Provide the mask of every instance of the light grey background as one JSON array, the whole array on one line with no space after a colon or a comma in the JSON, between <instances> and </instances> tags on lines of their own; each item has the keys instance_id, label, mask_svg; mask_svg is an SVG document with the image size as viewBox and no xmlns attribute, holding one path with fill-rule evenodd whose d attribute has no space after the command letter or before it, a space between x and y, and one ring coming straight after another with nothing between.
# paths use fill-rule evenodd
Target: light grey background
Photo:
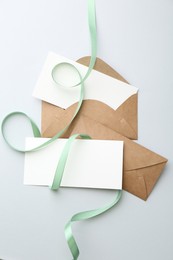
<instances>
[{"instance_id":1,"label":"light grey background","mask_svg":"<svg viewBox=\"0 0 173 260\"><path fill-rule=\"evenodd\" d=\"M80 260L103 260L107 259L112 260L173 260L173 175L172 171L173 133L173 32L173 0L167 0L96 0L97 8L98 40L98 56L110 64L132 84L139 88L139 143L156 152L168 158L169 162L147 203L125 191L120 203L108 213L93 220L74 224L73 229L81 251ZM0 9L0 121L8 113L17 110L27 112L40 126L41 103L31 95L44 61L49 50L73 59L90 54L90 45L87 24L87 0L36 0L23 0L9 1L1 0ZM24 155L12 151L4 142L0 135L0 258L7 260L66 260L72 258L64 238L63 227L72 215L77 212L101 206L110 202L114 196L114 192L107 191L76 189L62 189L57 193L51 192L47 187L29 187L23 185L23 177ZM7 129L8 134L17 141L16 132L19 127L24 136L30 133L25 123L16 119L10 123L11 130Z\"/></svg>"}]
</instances>

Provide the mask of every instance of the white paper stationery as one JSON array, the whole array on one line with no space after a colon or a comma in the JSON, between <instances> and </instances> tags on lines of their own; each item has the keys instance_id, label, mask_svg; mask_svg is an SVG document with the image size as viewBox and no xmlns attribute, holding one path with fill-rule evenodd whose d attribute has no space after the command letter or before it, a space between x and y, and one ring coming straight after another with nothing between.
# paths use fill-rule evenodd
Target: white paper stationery
<instances>
[{"instance_id":1,"label":"white paper stationery","mask_svg":"<svg viewBox=\"0 0 173 260\"><path fill-rule=\"evenodd\" d=\"M123 141L99 140L84 140L76 139L72 145L65 168L61 184L61 186L68 187L96 188L107 189L122 189L122 176L123 154ZM52 184L56 168L63 148L68 139L58 139L47 147L35 152L30 152L25 154L24 177L24 184L31 185L50 185ZM48 138L26 138L26 149L32 149L50 139Z\"/></svg>"},{"instance_id":2,"label":"white paper stationery","mask_svg":"<svg viewBox=\"0 0 173 260\"><path fill-rule=\"evenodd\" d=\"M73 88L69 89L63 88L59 86L53 81L51 73L55 65L63 62L67 62L73 64L79 71L84 78L88 68L85 66L73 61L58 55L54 53L50 52L47 58L35 88L33 95L38 98L65 109L75 103L79 100L80 86ZM123 103L132 95L137 93L138 89L135 87L116 79L95 70L92 70L90 75L85 82L85 95L84 99L88 99L97 100L102 102L110 106L111 108L116 109ZM59 81L68 85L72 85L80 81L78 75L67 66L59 67Z\"/></svg>"}]
</instances>

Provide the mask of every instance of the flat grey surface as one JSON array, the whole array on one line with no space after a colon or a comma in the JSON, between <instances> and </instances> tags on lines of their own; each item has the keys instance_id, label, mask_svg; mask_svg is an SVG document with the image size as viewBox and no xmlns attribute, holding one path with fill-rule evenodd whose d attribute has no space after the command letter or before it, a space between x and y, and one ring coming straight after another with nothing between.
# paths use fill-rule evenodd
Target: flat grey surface
<instances>
[{"instance_id":1,"label":"flat grey surface","mask_svg":"<svg viewBox=\"0 0 173 260\"><path fill-rule=\"evenodd\" d=\"M169 159L167 166L147 202L143 201L125 191L121 202L109 212L93 220L74 224L73 229L81 251L80 260L103 260L107 259L112 260L173 260L172 238L173 234L173 175L172 171L173 161L172 157L173 153L173 57L173 2L169 0L106 0L96 0L97 6L98 41L98 56L110 64L132 84L139 88L139 143ZM44 61L49 50L53 51L75 60L90 53L90 45L87 25L86 0L48 0L26 0L6 1L2 0L0 11L0 32L1 36L0 45L0 121L8 113L16 110L25 112L34 118L40 126L41 102L35 99L31 95ZM23 185L23 177L24 155L12 151L4 142L0 135L0 258L7 260L66 260L72 258L65 241L63 230L64 225L73 214L80 211L98 207L110 202L114 196L114 192L107 191L76 189L62 189L57 193L51 192L47 187L31 187ZM27 124L17 119L11 122L7 130L11 138L17 142L17 128L23 137L31 134L27 128Z\"/></svg>"}]
</instances>

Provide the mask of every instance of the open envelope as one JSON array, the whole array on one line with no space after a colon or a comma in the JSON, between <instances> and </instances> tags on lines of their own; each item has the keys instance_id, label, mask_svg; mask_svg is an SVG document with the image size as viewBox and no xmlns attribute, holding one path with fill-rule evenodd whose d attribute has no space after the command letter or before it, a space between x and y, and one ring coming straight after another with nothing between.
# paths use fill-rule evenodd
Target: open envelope
<instances>
[{"instance_id":1,"label":"open envelope","mask_svg":"<svg viewBox=\"0 0 173 260\"><path fill-rule=\"evenodd\" d=\"M130 91L129 95L125 98L123 102L120 101L120 105L115 109L105 103L95 99L88 99L84 100L83 104L78 116L84 115L88 117L125 136L133 140L137 139L137 94L138 96L137 89L130 85L126 84L124 85L117 86L118 92L114 95L113 99L113 103L116 107L116 100L120 99L123 94L127 95L126 91ZM47 133L52 135L58 132L56 127L60 120L62 122L61 127L64 127L69 122L73 115L77 106L76 102L65 109L59 106L51 105L49 100L50 103L43 102L42 109L42 132L43 136L47 137ZM106 83L107 84L115 89L117 83L113 78L118 79L119 82L127 83L127 81L123 78L114 70L107 64L98 58L97 59L94 69L105 74L96 75L95 70L93 73L91 79L91 83L96 82L98 84L97 80L99 79L104 80L103 86L105 90ZM47 83L49 86L49 80L45 83L44 76L46 72L49 68L44 68L39 81L37 85L39 87ZM88 65L90 57L85 57L77 61L84 65ZM49 54L46 64L50 65L49 64L53 59L55 54ZM109 88L106 88L106 91L110 99L111 95L109 93ZM111 76L106 78L99 78L100 76L105 75ZM45 99L39 96L35 92L35 96L45 100ZM88 88L87 81L86 86L86 91ZM69 131L72 131L71 126ZM45 76L46 81L48 77ZM91 87L95 87L92 84ZM51 55L53 56L51 60Z\"/></svg>"},{"instance_id":2,"label":"open envelope","mask_svg":"<svg viewBox=\"0 0 173 260\"><path fill-rule=\"evenodd\" d=\"M91 112L88 116L87 111L88 109L95 110L94 104L93 102L91 108L88 107L92 104L87 101L87 105L85 101L83 107L88 106L85 112L81 111L80 115L74 121L67 132L65 133L64 137L68 137L72 134L77 133L86 133L94 139L116 140L120 140L124 141L124 146L123 185L123 189L141 198L141 199L146 200L151 192L159 177L167 161L165 158L155 153L132 141L120 134L120 131L116 131L102 121L101 116L99 118L101 122L92 117ZM63 128L67 123L72 115L72 109L76 110L75 109L74 105L71 109L69 113L65 110L45 102L42 102L42 135L45 137L51 137ZM133 122L133 126L137 128L137 94L132 99L129 104L130 111L132 107L134 108L133 113L128 114L128 110L122 108L122 115L126 118L130 118L131 122ZM106 64L98 58L97 60L96 67L102 72L109 73L110 76L114 76L120 79L125 81L122 77ZM79 60L79 61L87 65L90 58L86 57ZM107 117L111 120L108 112ZM103 111L101 110L100 114L102 115Z\"/></svg>"}]
</instances>

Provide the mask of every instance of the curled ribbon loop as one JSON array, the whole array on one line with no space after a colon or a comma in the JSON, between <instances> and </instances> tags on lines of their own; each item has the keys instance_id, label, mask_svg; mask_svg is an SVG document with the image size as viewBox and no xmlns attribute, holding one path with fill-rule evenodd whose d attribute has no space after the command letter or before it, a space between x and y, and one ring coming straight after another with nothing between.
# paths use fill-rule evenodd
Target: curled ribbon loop
<instances>
[{"instance_id":1,"label":"curled ribbon loop","mask_svg":"<svg viewBox=\"0 0 173 260\"><path fill-rule=\"evenodd\" d=\"M5 134L5 126L8 120L12 117L17 116L15 115L20 115L24 116L28 119L31 124L32 129L34 137L41 137L41 135L38 127L34 122L29 116L22 112L13 112L7 115L3 120L1 126L1 131L4 139L7 144L14 150L20 152L31 152L36 151L40 149L44 148L49 145L57 139L62 136L71 124L74 119L78 113L81 107L84 97L84 84L82 81L80 88L80 96L78 104L75 112L71 120L66 127L59 132L49 140L38 146L32 149L26 150L25 149L23 150L16 147L9 143L8 139ZM75 66L71 65L77 72L81 81L82 77L80 73Z\"/></svg>"},{"instance_id":2,"label":"curled ribbon loop","mask_svg":"<svg viewBox=\"0 0 173 260\"><path fill-rule=\"evenodd\" d=\"M3 119L1 126L1 129L2 135L5 141L8 145L10 147L14 150L20 152L25 152L25 151L18 148L17 148L10 143L6 137L5 132L5 126L7 122L10 118L15 116L18 115L23 116L28 119L30 123L32 128L34 138L35 137L41 137L41 134L39 129L35 122L26 114L22 112L13 112L9 114Z\"/></svg>"},{"instance_id":3,"label":"curled ribbon loop","mask_svg":"<svg viewBox=\"0 0 173 260\"><path fill-rule=\"evenodd\" d=\"M66 70L67 71L66 75L68 75L65 77L69 77L68 76L69 71L71 74L71 71L75 72L80 80L80 85L83 83L82 78L79 72L73 64L66 62L62 62L57 64L53 67L51 74L53 80L56 85L58 85L58 87L62 87L63 88L68 89L76 87L80 86L79 85L72 85L70 82L70 85L65 84L65 83L60 81L59 76L60 73L61 75L62 70Z\"/></svg>"}]
</instances>

